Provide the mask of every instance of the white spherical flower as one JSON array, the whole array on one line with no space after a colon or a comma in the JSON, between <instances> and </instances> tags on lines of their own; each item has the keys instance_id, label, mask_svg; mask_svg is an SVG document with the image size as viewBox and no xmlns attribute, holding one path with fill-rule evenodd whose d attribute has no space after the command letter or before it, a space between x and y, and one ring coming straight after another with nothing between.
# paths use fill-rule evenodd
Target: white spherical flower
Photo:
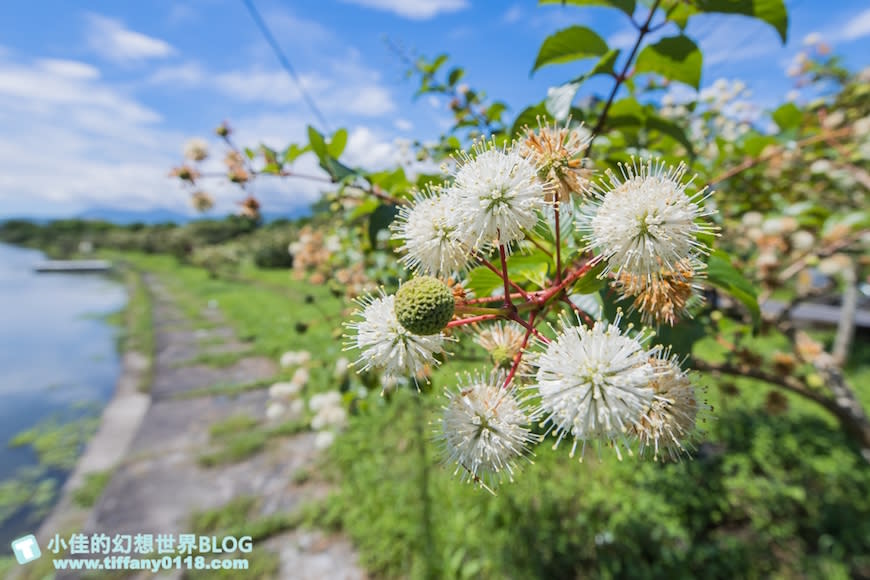
<instances>
[{"instance_id":1,"label":"white spherical flower","mask_svg":"<svg viewBox=\"0 0 870 580\"><path fill-rule=\"evenodd\" d=\"M296 397L303 386L293 382L279 382L272 385L269 389L269 397L276 399L292 399Z\"/></svg>"},{"instance_id":2,"label":"white spherical flower","mask_svg":"<svg viewBox=\"0 0 870 580\"><path fill-rule=\"evenodd\" d=\"M587 208L577 227L588 236L587 249L597 249L607 262L605 273L628 274L658 279L662 270L674 271L677 264L689 260L698 268L703 267L696 256L709 250L697 239L699 234L715 232L715 228L701 219L714 213L700 204L709 194L705 187L690 196L686 191L694 179L681 183L687 169L683 163L676 168L668 166L662 161L650 161L621 166L622 178L609 171L610 188L597 184L592 189L594 213Z\"/></svg>"},{"instance_id":3,"label":"white spherical flower","mask_svg":"<svg viewBox=\"0 0 870 580\"><path fill-rule=\"evenodd\" d=\"M653 400L654 392L650 384L657 372L650 362L651 352L642 345L650 337L646 335L634 337L621 333L618 327L621 315L611 324L601 321L596 322L592 329L584 326L573 326L563 319L561 328L557 335L533 361L538 368L532 388L536 389L540 398L540 410L545 416L543 425L548 425L558 438L554 448L567 436L575 438L570 453L574 457L578 444L582 442L581 461L587 441L595 439L616 442L624 439L626 431L640 419ZM621 458L618 446L614 445L617 455Z\"/></svg>"},{"instance_id":4,"label":"white spherical flower","mask_svg":"<svg viewBox=\"0 0 870 580\"><path fill-rule=\"evenodd\" d=\"M419 273L434 276L446 277L464 270L469 260L469 248L462 242L458 228L447 220L456 203L455 194L449 190L445 194L437 195L432 192L418 195L412 206L401 206L397 219L392 225L393 239L401 242L398 252L402 254L400 261L408 268Z\"/></svg>"},{"instance_id":5,"label":"white spherical flower","mask_svg":"<svg viewBox=\"0 0 870 580\"><path fill-rule=\"evenodd\" d=\"M485 487L489 484L497 484L504 475L512 482L518 459L529 456L529 445L538 442L538 437L527 428L530 418L523 409L513 388L503 388L505 377L504 373L494 373L487 377L468 375L458 388L447 392L448 402L444 407L439 438L443 441L448 461L457 464L456 473L462 473L462 480L470 480Z\"/></svg>"},{"instance_id":6,"label":"white spherical flower","mask_svg":"<svg viewBox=\"0 0 870 580\"><path fill-rule=\"evenodd\" d=\"M285 412L285 407L280 403L276 402L272 402L267 406L266 413L266 418L271 421L279 419Z\"/></svg>"},{"instance_id":7,"label":"white spherical flower","mask_svg":"<svg viewBox=\"0 0 870 580\"><path fill-rule=\"evenodd\" d=\"M319 431L315 437L314 444L315 448L319 450L325 449L329 447L334 443L335 437L335 433L331 431Z\"/></svg>"},{"instance_id":8,"label":"white spherical flower","mask_svg":"<svg viewBox=\"0 0 870 580\"><path fill-rule=\"evenodd\" d=\"M318 412L326 408L337 406L341 406L342 398L341 393L337 391L326 391L328 392L313 394L309 400L309 407L311 411Z\"/></svg>"},{"instance_id":9,"label":"white spherical flower","mask_svg":"<svg viewBox=\"0 0 870 580\"><path fill-rule=\"evenodd\" d=\"M280 359L280 366L284 368L299 365L303 365L309 362L311 358L311 353L307 351L288 351L283 353Z\"/></svg>"},{"instance_id":10,"label":"white spherical flower","mask_svg":"<svg viewBox=\"0 0 870 580\"><path fill-rule=\"evenodd\" d=\"M387 377L410 376L415 378L429 366L439 365L434 355L444 352L444 342L447 338L441 333L423 336L412 334L398 322L394 309L394 295L387 296L382 293L380 297L367 297L358 301L362 309L356 313L361 319L345 325L356 333L350 337L345 349L357 349L361 354L354 364L359 372L374 369L382 369Z\"/></svg>"},{"instance_id":11,"label":"white spherical flower","mask_svg":"<svg viewBox=\"0 0 870 580\"><path fill-rule=\"evenodd\" d=\"M655 396L651 404L643 414L642 419L631 427L630 434L639 439L639 454L643 455L651 450L655 461L660 458L677 460L691 448L691 441L699 411L707 408L706 404L699 400L687 373L681 369L676 356L670 357L666 352L662 356L653 358L651 362L658 372L651 383Z\"/></svg>"},{"instance_id":12,"label":"white spherical flower","mask_svg":"<svg viewBox=\"0 0 870 580\"><path fill-rule=\"evenodd\" d=\"M198 138L192 138L185 144L183 152L185 158L194 161L202 161L208 157L208 144L204 139Z\"/></svg>"},{"instance_id":13,"label":"white spherical flower","mask_svg":"<svg viewBox=\"0 0 870 580\"><path fill-rule=\"evenodd\" d=\"M305 368L297 368L293 375L291 379L291 383L295 385L299 388L304 388L307 384L309 380L310 376L309 371Z\"/></svg>"},{"instance_id":14,"label":"white spherical flower","mask_svg":"<svg viewBox=\"0 0 870 580\"><path fill-rule=\"evenodd\" d=\"M808 251L813 248L816 242L814 235L810 232L805 230L799 230L790 235L790 241L793 249L803 252Z\"/></svg>"},{"instance_id":15,"label":"white spherical flower","mask_svg":"<svg viewBox=\"0 0 870 580\"><path fill-rule=\"evenodd\" d=\"M523 230L533 228L538 218L537 211L544 207L545 197L551 188L543 183L539 178L533 161L523 156L517 146L499 149L492 145L480 144L474 150L475 156L464 155L454 176L453 190L448 194L455 203L449 213L450 225L458 229L460 239L467 241L475 248L492 244L507 244L524 238Z\"/></svg>"}]
</instances>

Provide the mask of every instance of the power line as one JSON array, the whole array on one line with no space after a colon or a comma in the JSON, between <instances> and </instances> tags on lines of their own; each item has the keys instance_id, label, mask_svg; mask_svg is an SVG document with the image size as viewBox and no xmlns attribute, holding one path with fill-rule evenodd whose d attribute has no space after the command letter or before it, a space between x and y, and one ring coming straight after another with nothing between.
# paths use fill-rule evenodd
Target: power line
<instances>
[{"instance_id":1,"label":"power line","mask_svg":"<svg viewBox=\"0 0 870 580\"><path fill-rule=\"evenodd\" d=\"M324 116L306 90L295 70L274 37L263 19L251 0L242 0L259 29L275 54L280 64L296 83L303 98L315 116L324 128L329 130L329 125Z\"/></svg>"}]
</instances>

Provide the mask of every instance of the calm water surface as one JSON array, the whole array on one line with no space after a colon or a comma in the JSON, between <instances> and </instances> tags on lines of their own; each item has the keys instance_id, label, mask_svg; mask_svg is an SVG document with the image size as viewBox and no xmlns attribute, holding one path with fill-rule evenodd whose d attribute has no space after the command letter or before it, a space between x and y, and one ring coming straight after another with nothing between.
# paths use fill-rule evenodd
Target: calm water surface
<instances>
[{"instance_id":1,"label":"calm water surface","mask_svg":"<svg viewBox=\"0 0 870 580\"><path fill-rule=\"evenodd\" d=\"M0 488L37 464L36 454L28 447L9 448L8 441L18 433L53 417L68 419L86 413L98 413L111 396L120 371L120 363L116 347L118 329L104 321L103 316L122 308L126 299L123 285L105 276L92 274L35 274L33 265L45 259L41 252L0 244ZM3 518L0 510L0 553L9 553L8 545L12 538L35 531L39 524L27 509ZM54 472L53 476L62 480L64 474Z\"/></svg>"}]
</instances>

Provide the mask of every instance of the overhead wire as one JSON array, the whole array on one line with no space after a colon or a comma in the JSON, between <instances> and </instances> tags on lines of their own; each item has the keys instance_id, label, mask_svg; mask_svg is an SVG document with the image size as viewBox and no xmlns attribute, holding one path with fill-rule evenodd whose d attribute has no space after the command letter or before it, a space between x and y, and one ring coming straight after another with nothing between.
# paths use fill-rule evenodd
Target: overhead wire
<instances>
[{"instance_id":1,"label":"overhead wire","mask_svg":"<svg viewBox=\"0 0 870 580\"><path fill-rule=\"evenodd\" d=\"M306 90L304 85L284 52L271 32L268 26L253 3L253 0L242 0L252 18L277 58L282 67L291 77L297 85L301 95L307 105L324 129L329 130L329 124L311 96Z\"/></svg>"}]
</instances>

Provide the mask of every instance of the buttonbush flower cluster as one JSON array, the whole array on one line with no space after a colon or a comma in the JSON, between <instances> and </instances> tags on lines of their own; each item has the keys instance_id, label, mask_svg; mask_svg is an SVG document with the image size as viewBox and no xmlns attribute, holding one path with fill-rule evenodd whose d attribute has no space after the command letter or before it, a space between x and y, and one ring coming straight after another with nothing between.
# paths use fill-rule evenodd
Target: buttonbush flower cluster
<instances>
[{"instance_id":1,"label":"buttonbush flower cluster","mask_svg":"<svg viewBox=\"0 0 870 580\"><path fill-rule=\"evenodd\" d=\"M416 276L401 284L395 295L364 296L348 329L347 348L358 351L357 371L380 370L388 381L408 376L419 385L449 354L444 348L463 327L474 331L476 342L490 352L493 366L489 371L466 376L448 390L437 436L457 474L490 490L503 479L512 480L523 460L530 460L535 445L549 435L581 460L588 447L612 447L621 460L625 454L675 460L690 450L698 414L706 408L690 378L668 347L654 344L654 327L677 324L700 300L699 286L714 229L709 221L712 211L703 204L710 194L686 178L686 165L672 167L657 159L637 159L597 178L583 157L590 134L569 123L562 126L541 125L517 143L480 142L458 157L446 184L416 194L410 204L401 208L391 228L401 263ZM636 313L645 326L636 329L621 309L609 320L586 312L574 297L602 284ZM496 288L479 284L484 276L498 281Z\"/></svg>"}]
</instances>

